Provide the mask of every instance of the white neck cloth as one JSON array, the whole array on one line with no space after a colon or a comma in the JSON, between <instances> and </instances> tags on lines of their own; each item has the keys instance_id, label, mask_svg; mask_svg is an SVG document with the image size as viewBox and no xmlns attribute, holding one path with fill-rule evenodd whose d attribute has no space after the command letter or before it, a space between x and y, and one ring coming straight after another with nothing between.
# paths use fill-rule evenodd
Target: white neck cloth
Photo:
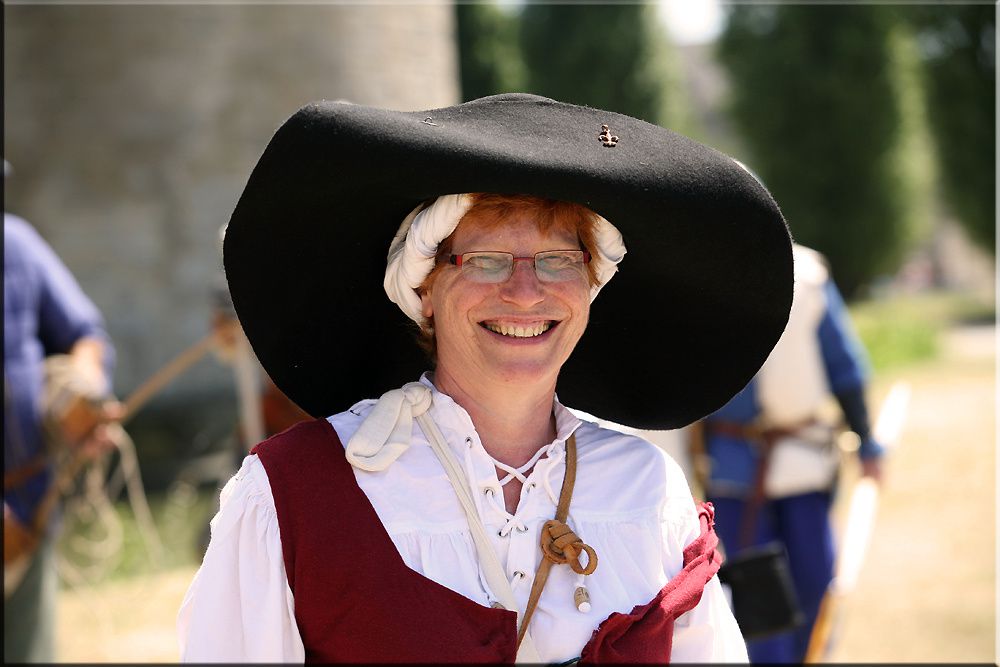
<instances>
[{"instance_id":1,"label":"white neck cloth","mask_svg":"<svg viewBox=\"0 0 1000 667\"><path fill-rule=\"evenodd\" d=\"M405 217L390 245L384 282L384 288L390 300L399 306L410 319L420 325L424 322L420 298L416 290L434 268L437 251L441 242L451 234L472 205L472 197L468 194L450 194L440 196L427 206L420 204ZM602 288L613 276L626 251L621 234L609 221L595 213L596 255L592 258L598 283L591 288L591 303Z\"/></svg>"}]
</instances>

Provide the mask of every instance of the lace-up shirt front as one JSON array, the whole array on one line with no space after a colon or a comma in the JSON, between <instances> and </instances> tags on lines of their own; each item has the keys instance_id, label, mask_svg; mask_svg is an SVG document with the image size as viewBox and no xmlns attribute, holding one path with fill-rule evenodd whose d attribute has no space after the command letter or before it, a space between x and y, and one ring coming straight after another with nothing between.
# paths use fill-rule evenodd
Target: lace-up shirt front
<instances>
[{"instance_id":1,"label":"lace-up shirt front","mask_svg":"<svg viewBox=\"0 0 1000 667\"><path fill-rule=\"evenodd\" d=\"M436 391L426 374L420 381L432 390L433 402L428 412L465 471L476 509L523 613L540 557L539 530L554 514L565 470L565 441L575 432L577 447L577 477L567 523L600 557L594 574L580 576L566 566L553 567L528 630L543 662L557 663L576 658L595 630L613 612L627 613L650 600L682 567L684 547L700 535L696 508L681 469L666 453L646 441L584 421L555 400L556 439L542 449L534 465L519 473L525 478L515 513L505 510L501 481L509 472L498 473L496 463L483 448L469 414L446 395ZM177 620L183 661L302 661L305 654L295 621L293 596L286 580L277 518L266 472L256 455L250 455L222 492L221 509L212 522L212 540L202 565L185 598ZM465 514L446 473L418 425L414 424L410 445L391 465L375 473L354 468L355 477L407 567L485 607L498 602L486 581ZM677 618L671 658L676 662L746 662L746 647L717 578L710 580L697 607ZM376 402L368 399L328 419L343 443L347 443ZM590 608L581 611L574 602L574 591L582 584L589 592Z\"/></svg>"}]
</instances>

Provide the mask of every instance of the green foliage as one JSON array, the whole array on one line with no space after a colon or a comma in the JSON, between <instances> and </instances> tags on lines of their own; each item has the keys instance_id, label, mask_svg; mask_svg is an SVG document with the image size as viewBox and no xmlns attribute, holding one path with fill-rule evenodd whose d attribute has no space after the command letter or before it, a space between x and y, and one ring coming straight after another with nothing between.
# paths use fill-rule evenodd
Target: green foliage
<instances>
[{"instance_id":1,"label":"green foliage","mask_svg":"<svg viewBox=\"0 0 1000 667\"><path fill-rule=\"evenodd\" d=\"M527 91L568 102L621 112L655 123L666 125L678 122L680 113L679 100L669 94L676 84L667 38L655 14L655 6L647 4L572 5L568 4L527 4L521 12L520 29L522 51L527 73Z\"/></svg>"},{"instance_id":2,"label":"green foliage","mask_svg":"<svg viewBox=\"0 0 1000 667\"><path fill-rule=\"evenodd\" d=\"M991 4L968 5L940 4L897 8L898 14L912 26L916 36L923 68L928 114L940 164L939 172L946 200L974 241L995 254L995 21L995 6Z\"/></svg>"},{"instance_id":3,"label":"green foliage","mask_svg":"<svg viewBox=\"0 0 1000 667\"><path fill-rule=\"evenodd\" d=\"M993 321L995 314L994 304L985 302L969 295L940 292L855 302L849 308L852 322L866 349L874 372L882 372L936 359L941 350L941 336L946 329L960 323Z\"/></svg>"},{"instance_id":4,"label":"green foliage","mask_svg":"<svg viewBox=\"0 0 1000 667\"><path fill-rule=\"evenodd\" d=\"M940 208L935 186L937 174L932 141L927 122L917 46L911 32L896 26L890 33L888 45L892 64L890 71L900 110L899 138L892 152L892 161L889 168L895 175L903 210L899 227L900 245L905 248L928 242L934 230L935 218Z\"/></svg>"},{"instance_id":5,"label":"green foliage","mask_svg":"<svg viewBox=\"0 0 1000 667\"><path fill-rule=\"evenodd\" d=\"M864 345L874 371L879 372L935 358L939 351L939 337L942 328L937 322L920 317L914 318L914 309L908 305L876 302L864 302L852 310L853 323Z\"/></svg>"},{"instance_id":6,"label":"green foliage","mask_svg":"<svg viewBox=\"0 0 1000 667\"><path fill-rule=\"evenodd\" d=\"M518 25L517 16L503 11L496 4L478 3L460 3L455 5L460 69L460 79L463 101L499 93L518 91L524 87L525 74L518 41Z\"/></svg>"},{"instance_id":7,"label":"green foliage","mask_svg":"<svg viewBox=\"0 0 1000 667\"><path fill-rule=\"evenodd\" d=\"M65 564L60 570L69 583L95 585L106 581L145 575L155 571L199 564L203 555L202 549L207 543L208 523L218 509L219 490L214 488L197 489L190 484L176 483L165 493L153 493L148 498L151 513L162 543L162 552L157 552L145 541L129 501L123 497L105 507L77 498L68 505L58 547L59 553Z\"/></svg>"},{"instance_id":8,"label":"green foliage","mask_svg":"<svg viewBox=\"0 0 1000 667\"><path fill-rule=\"evenodd\" d=\"M751 154L748 164L760 175L780 204L797 241L823 252L831 262L845 296L854 296L875 277L898 267L905 245L910 211L905 176L898 157L903 116L898 88L903 80L894 68L893 15L886 6L841 5L734 5L718 47L719 58L729 71L731 84L730 112Z\"/></svg>"}]
</instances>

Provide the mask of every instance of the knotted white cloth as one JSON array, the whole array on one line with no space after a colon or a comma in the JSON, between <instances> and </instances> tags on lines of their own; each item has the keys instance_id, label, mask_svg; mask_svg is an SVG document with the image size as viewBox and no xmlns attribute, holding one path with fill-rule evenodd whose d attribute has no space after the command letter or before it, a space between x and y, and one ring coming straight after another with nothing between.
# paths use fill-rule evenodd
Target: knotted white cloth
<instances>
[{"instance_id":1,"label":"knotted white cloth","mask_svg":"<svg viewBox=\"0 0 1000 667\"><path fill-rule=\"evenodd\" d=\"M413 209L404 219L390 245L383 285L388 296L411 320L422 325L424 321L420 298L416 291L433 269L439 244L452 233L472 205L472 197L468 194L441 195L429 205L422 203ZM592 259L598 283L591 290L590 301L594 300L600 290L614 275L626 252L621 232L604 218L596 214L595 232L596 254Z\"/></svg>"},{"instance_id":2,"label":"knotted white cloth","mask_svg":"<svg viewBox=\"0 0 1000 667\"><path fill-rule=\"evenodd\" d=\"M345 446L346 459L355 467L371 472L383 471L408 449L411 441L414 419L425 413L431 407L432 397L430 389L418 382L411 382L398 389L392 390L383 394Z\"/></svg>"},{"instance_id":3,"label":"knotted white cloth","mask_svg":"<svg viewBox=\"0 0 1000 667\"><path fill-rule=\"evenodd\" d=\"M416 290L433 269L438 248L441 242L453 232L461 219L472 205L472 198L466 194L451 194L438 197L427 207L422 203L412 210L404 219L390 245L384 282L384 288L391 301L397 304L409 318L419 324L423 322L421 302Z\"/></svg>"}]
</instances>

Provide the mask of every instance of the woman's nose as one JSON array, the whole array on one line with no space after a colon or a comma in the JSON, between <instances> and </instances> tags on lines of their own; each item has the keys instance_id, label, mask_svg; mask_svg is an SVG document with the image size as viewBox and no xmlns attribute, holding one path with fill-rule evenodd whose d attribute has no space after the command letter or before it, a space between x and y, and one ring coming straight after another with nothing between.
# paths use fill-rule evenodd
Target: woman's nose
<instances>
[{"instance_id":1,"label":"woman's nose","mask_svg":"<svg viewBox=\"0 0 1000 667\"><path fill-rule=\"evenodd\" d=\"M508 280L501 284L500 295L502 299L523 306L531 306L538 303L544 299L543 287L536 274L533 261L515 261L511 276Z\"/></svg>"}]
</instances>

